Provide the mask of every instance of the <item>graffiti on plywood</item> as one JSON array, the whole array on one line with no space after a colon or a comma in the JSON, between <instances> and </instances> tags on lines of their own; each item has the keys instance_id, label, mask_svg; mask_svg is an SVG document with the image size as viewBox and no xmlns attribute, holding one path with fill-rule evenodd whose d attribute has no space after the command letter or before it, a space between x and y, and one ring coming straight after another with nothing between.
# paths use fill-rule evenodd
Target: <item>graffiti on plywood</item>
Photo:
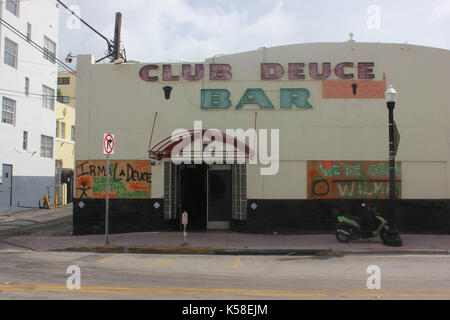
<instances>
[{"instance_id":1,"label":"graffiti on plywood","mask_svg":"<svg viewBox=\"0 0 450 320\"><path fill-rule=\"evenodd\" d=\"M151 165L149 160L112 160L110 163L110 199L146 199L151 197ZM76 160L76 198L106 198L107 179L106 160Z\"/></svg>"},{"instance_id":2,"label":"graffiti on plywood","mask_svg":"<svg viewBox=\"0 0 450 320\"><path fill-rule=\"evenodd\" d=\"M308 195L308 199L389 199L389 166L388 162L374 161L309 161L307 165L308 181L307 180ZM395 170L395 186L397 198L401 198L401 163L397 162Z\"/></svg>"}]
</instances>

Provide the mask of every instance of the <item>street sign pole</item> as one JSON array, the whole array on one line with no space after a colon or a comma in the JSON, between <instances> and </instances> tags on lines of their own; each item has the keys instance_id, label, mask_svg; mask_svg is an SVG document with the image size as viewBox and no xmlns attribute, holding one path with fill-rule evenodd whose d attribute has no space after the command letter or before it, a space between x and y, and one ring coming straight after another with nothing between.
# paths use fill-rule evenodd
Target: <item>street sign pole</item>
<instances>
[{"instance_id":1,"label":"street sign pole","mask_svg":"<svg viewBox=\"0 0 450 320\"><path fill-rule=\"evenodd\" d=\"M105 221L105 247L109 244L108 234L109 236L109 209L110 175L110 154L114 154L115 146L115 139L113 134L109 133L105 133L103 140L103 150L106 157L106 198Z\"/></svg>"},{"instance_id":2,"label":"street sign pole","mask_svg":"<svg viewBox=\"0 0 450 320\"><path fill-rule=\"evenodd\" d=\"M105 245L107 246L109 243L108 239L109 227L109 196L110 170L110 156L108 153L106 156L107 175L106 178L106 199L105 226Z\"/></svg>"}]
</instances>

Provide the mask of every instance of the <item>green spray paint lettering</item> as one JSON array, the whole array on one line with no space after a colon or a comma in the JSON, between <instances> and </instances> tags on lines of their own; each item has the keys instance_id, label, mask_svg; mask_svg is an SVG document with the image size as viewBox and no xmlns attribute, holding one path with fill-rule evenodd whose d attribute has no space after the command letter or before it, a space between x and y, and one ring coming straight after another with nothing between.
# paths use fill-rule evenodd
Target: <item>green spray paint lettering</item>
<instances>
[{"instance_id":1,"label":"green spray paint lettering","mask_svg":"<svg viewBox=\"0 0 450 320\"><path fill-rule=\"evenodd\" d=\"M375 195L377 195L386 194L387 192L386 184L383 182L374 182L374 191Z\"/></svg>"},{"instance_id":2,"label":"green spray paint lettering","mask_svg":"<svg viewBox=\"0 0 450 320\"><path fill-rule=\"evenodd\" d=\"M340 172L341 167L337 165L333 165L332 168L332 170L333 176L338 177L342 176L341 175L341 170Z\"/></svg>"},{"instance_id":3,"label":"green spray paint lettering","mask_svg":"<svg viewBox=\"0 0 450 320\"><path fill-rule=\"evenodd\" d=\"M125 190L124 192L118 191L116 194L116 198L119 199L124 199L133 198L138 199L145 198L149 198L148 192L146 191L140 191L128 192Z\"/></svg>"},{"instance_id":4,"label":"green spray paint lettering","mask_svg":"<svg viewBox=\"0 0 450 320\"><path fill-rule=\"evenodd\" d=\"M346 165L344 166L345 176L349 177L347 176L352 176L353 174L353 167L350 165Z\"/></svg>"},{"instance_id":5,"label":"green spray paint lettering","mask_svg":"<svg viewBox=\"0 0 450 320\"><path fill-rule=\"evenodd\" d=\"M119 179L115 178L111 178L110 181L110 192L114 193L118 191L122 191L123 192L127 191L126 185ZM96 193L106 193L106 178L94 178L93 188L93 192Z\"/></svg>"},{"instance_id":6,"label":"green spray paint lettering","mask_svg":"<svg viewBox=\"0 0 450 320\"><path fill-rule=\"evenodd\" d=\"M348 182L350 183L342 183L344 184L339 183L338 186L339 191L342 198L349 198L353 197L355 186L356 185L352 182Z\"/></svg>"},{"instance_id":7,"label":"green spray paint lettering","mask_svg":"<svg viewBox=\"0 0 450 320\"><path fill-rule=\"evenodd\" d=\"M367 170L368 175L371 176L376 176L378 171L376 165L370 165Z\"/></svg>"},{"instance_id":8,"label":"green spray paint lettering","mask_svg":"<svg viewBox=\"0 0 450 320\"><path fill-rule=\"evenodd\" d=\"M324 167L321 163L320 165L320 169L322 173L322 175L326 176L327 177L332 176L332 173L331 166L326 169Z\"/></svg>"},{"instance_id":9,"label":"green spray paint lettering","mask_svg":"<svg viewBox=\"0 0 450 320\"><path fill-rule=\"evenodd\" d=\"M384 174L388 176L389 174L389 165L380 164L378 170L378 175L381 176Z\"/></svg>"}]
</instances>

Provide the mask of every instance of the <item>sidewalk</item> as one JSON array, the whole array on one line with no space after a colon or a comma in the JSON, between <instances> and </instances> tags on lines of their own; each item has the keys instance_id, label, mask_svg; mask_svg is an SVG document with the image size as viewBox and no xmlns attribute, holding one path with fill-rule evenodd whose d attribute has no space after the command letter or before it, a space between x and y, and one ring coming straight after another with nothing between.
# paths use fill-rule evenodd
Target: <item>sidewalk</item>
<instances>
[{"instance_id":1,"label":"sidewalk","mask_svg":"<svg viewBox=\"0 0 450 320\"><path fill-rule=\"evenodd\" d=\"M182 232L157 232L153 233L118 234L109 236L109 246L105 246L105 235L100 235L53 237L19 236L0 239L0 250L10 250L17 248L39 251L69 251L123 253L150 253L173 254L219 254L242 255L333 255L356 254L449 254L450 248L450 235L401 235L403 242L403 247L390 247L383 245L380 239L362 240L346 243L339 243L333 235L271 235L249 234L230 232L215 232L189 233L185 245Z\"/></svg>"}]
</instances>

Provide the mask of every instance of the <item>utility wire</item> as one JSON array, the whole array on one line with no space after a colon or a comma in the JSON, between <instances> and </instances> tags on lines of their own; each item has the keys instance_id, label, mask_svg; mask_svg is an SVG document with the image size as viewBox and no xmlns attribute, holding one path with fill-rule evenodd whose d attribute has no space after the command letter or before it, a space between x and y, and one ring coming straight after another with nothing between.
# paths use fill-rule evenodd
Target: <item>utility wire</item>
<instances>
[{"instance_id":1,"label":"utility wire","mask_svg":"<svg viewBox=\"0 0 450 320\"><path fill-rule=\"evenodd\" d=\"M126 58L125 49L123 49L123 53L120 49L121 43L117 44L119 48L115 48L116 44L113 43L106 37L90 25L73 11L69 8L60 0L55 0L60 4L68 11L78 19L85 25L93 31L107 42L107 46L108 48L106 52L106 56L102 58L97 60L96 63L98 63L108 58L114 57L114 53L116 49L119 49L119 56L126 61L127 60Z\"/></svg>"},{"instance_id":2,"label":"utility wire","mask_svg":"<svg viewBox=\"0 0 450 320\"><path fill-rule=\"evenodd\" d=\"M70 99L76 99L75 97L65 96L59 95L61 96L55 95L48 95L36 93L32 93L20 91L12 90L8 89L0 88L0 91L3 91L17 93L23 94L26 96L24 97L29 97L29 95L42 97L49 98L67 97ZM35 97L30 97L33 98Z\"/></svg>"},{"instance_id":3,"label":"utility wire","mask_svg":"<svg viewBox=\"0 0 450 320\"><path fill-rule=\"evenodd\" d=\"M111 53L112 53L113 43L107 38L94 28L90 25L84 20L80 17L73 11L68 8L62 1L58 0L56 1L60 4L68 11L78 19L85 25L93 31L107 42L108 48L108 52Z\"/></svg>"},{"instance_id":4,"label":"utility wire","mask_svg":"<svg viewBox=\"0 0 450 320\"><path fill-rule=\"evenodd\" d=\"M36 49L42 53L46 54L51 55L52 53L38 45L37 43L30 39L24 34L11 25L1 18L0 19L0 23L2 24L8 29L17 35L23 40L27 42ZM62 67L72 73L76 73L76 71L57 58L55 54L55 56L51 58L53 59Z\"/></svg>"}]
</instances>

